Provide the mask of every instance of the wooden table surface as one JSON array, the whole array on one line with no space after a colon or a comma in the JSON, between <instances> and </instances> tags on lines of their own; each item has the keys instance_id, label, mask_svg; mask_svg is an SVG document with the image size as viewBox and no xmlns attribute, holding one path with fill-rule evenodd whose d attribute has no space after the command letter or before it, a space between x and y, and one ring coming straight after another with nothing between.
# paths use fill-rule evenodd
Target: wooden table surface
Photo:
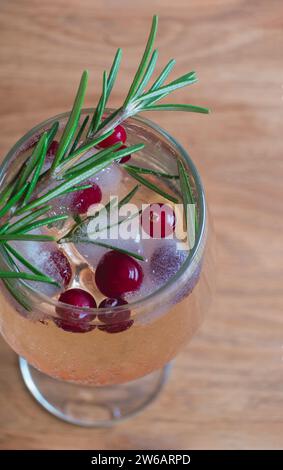
<instances>
[{"instance_id":1,"label":"wooden table surface","mask_svg":"<svg viewBox=\"0 0 283 470\"><path fill-rule=\"evenodd\" d=\"M205 182L218 240L218 272L219 286L213 307L200 332L176 360L171 379L160 398L138 417L110 430L90 430L71 426L59 421L41 409L27 392L19 375L16 356L2 340L0 344L0 449L238 449L283 448L283 385L282 238L283 70L283 6L280 0L141 0L51 0L44 2L33 0L1 0L0 5L0 104L1 154L5 154L13 143L27 130L43 119L70 108L82 68L88 68L92 72L87 104L91 105L98 96L102 71L109 63L117 46L124 47L124 58L118 85L114 91L112 104L117 107L124 97L144 44L153 12L160 14L160 26L157 41L160 50L160 65L173 56L177 59L176 74L196 70L200 78L199 84L175 94L175 101L207 105L214 111L210 116L186 114L154 114L153 118L177 138L192 154Z\"/></svg>"}]
</instances>

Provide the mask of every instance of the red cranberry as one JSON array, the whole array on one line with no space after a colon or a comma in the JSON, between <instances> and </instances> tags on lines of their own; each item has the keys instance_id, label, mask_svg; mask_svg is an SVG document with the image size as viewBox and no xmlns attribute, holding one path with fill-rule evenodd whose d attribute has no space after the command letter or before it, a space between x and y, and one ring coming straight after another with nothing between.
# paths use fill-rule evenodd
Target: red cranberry
<instances>
[{"instance_id":1,"label":"red cranberry","mask_svg":"<svg viewBox=\"0 0 283 470\"><path fill-rule=\"evenodd\" d=\"M131 155L126 155L128 156L123 157L119 160L116 161L121 164L125 163L131 159ZM122 145L119 150L126 149L127 147L126 145Z\"/></svg>"},{"instance_id":2,"label":"red cranberry","mask_svg":"<svg viewBox=\"0 0 283 470\"><path fill-rule=\"evenodd\" d=\"M55 323L60 327L66 331L77 333L81 333L88 332L94 329L96 325L92 325L90 322L94 320L96 316L95 314L91 314L84 310L82 311L76 311L73 309L61 306L56 308L56 312L60 318L55 318ZM73 288L68 290L67 290L60 295L59 301L72 306L77 307L92 308L96 308L96 304L95 300L91 294L84 290L79 288Z\"/></svg>"},{"instance_id":3,"label":"red cranberry","mask_svg":"<svg viewBox=\"0 0 283 470\"><path fill-rule=\"evenodd\" d=\"M95 274L95 279L97 286L103 294L109 297L119 297L125 293L138 290L143 280L143 272L141 267L136 260L126 254L115 251L108 251L101 259L98 264Z\"/></svg>"},{"instance_id":4,"label":"red cranberry","mask_svg":"<svg viewBox=\"0 0 283 470\"><path fill-rule=\"evenodd\" d=\"M52 157L53 159L59 147L59 142L55 140L53 140L48 149L47 153L47 157Z\"/></svg>"},{"instance_id":5,"label":"red cranberry","mask_svg":"<svg viewBox=\"0 0 283 470\"><path fill-rule=\"evenodd\" d=\"M102 148L106 148L111 146L119 142L125 143L127 137L126 132L123 126L119 125L117 125L114 129L113 133L108 137L99 143L98 146Z\"/></svg>"},{"instance_id":6,"label":"red cranberry","mask_svg":"<svg viewBox=\"0 0 283 470\"><path fill-rule=\"evenodd\" d=\"M108 313L103 313L98 315L98 318L101 322L107 324L97 327L101 330L110 333L116 333L124 331L131 327L134 321L129 319L131 314L130 310L123 310L118 312L113 311ZM99 308L108 308L110 309L122 305L126 305L128 304L124 299L120 298L107 298L100 303Z\"/></svg>"},{"instance_id":7,"label":"red cranberry","mask_svg":"<svg viewBox=\"0 0 283 470\"><path fill-rule=\"evenodd\" d=\"M172 244L168 245L167 244L158 248L154 251L150 260L150 267L152 274L152 276L156 283L159 285L165 284L170 278L174 276L181 267L188 255L187 251L181 250L177 250L176 245Z\"/></svg>"},{"instance_id":8,"label":"red cranberry","mask_svg":"<svg viewBox=\"0 0 283 470\"><path fill-rule=\"evenodd\" d=\"M95 184L93 184L93 186L89 188L79 191L75 192L74 195L72 202L72 208L71 206L72 211L78 214L82 214L87 212L90 206L92 206L92 205L100 202L102 198L102 194L101 190L99 186Z\"/></svg>"},{"instance_id":9,"label":"red cranberry","mask_svg":"<svg viewBox=\"0 0 283 470\"><path fill-rule=\"evenodd\" d=\"M143 230L152 238L165 238L173 233L175 229L176 218L174 210L169 206L165 204L159 203L149 204L142 213L141 218L141 222Z\"/></svg>"},{"instance_id":10,"label":"red cranberry","mask_svg":"<svg viewBox=\"0 0 283 470\"><path fill-rule=\"evenodd\" d=\"M187 258L188 254L185 250L177 250L176 246L172 245L168 246L163 246L156 249L153 254L150 261L151 275L156 285L161 286L168 282L179 270ZM186 297L191 294L199 279L202 267L202 263L201 260L196 267L192 275L188 280L187 284L181 287L181 288L177 286L176 294L172 298L172 303L178 303Z\"/></svg>"},{"instance_id":11,"label":"red cranberry","mask_svg":"<svg viewBox=\"0 0 283 470\"><path fill-rule=\"evenodd\" d=\"M52 277L59 282L63 282L65 288L70 282L72 275L72 269L68 259L63 252L57 249L51 252L48 258L45 263L46 273L51 277Z\"/></svg>"}]
</instances>

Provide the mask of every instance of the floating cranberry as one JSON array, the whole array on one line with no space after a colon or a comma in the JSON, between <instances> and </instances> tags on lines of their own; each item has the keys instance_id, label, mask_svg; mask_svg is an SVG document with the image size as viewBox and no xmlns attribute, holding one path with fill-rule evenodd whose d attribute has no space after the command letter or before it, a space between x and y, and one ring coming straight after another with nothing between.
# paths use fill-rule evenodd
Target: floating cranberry
<instances>
[{"instance_id":1,"label":"floating cranberry","mask_svg":"<svg viewBox=\"0 0 283 470\"><path fill-rule=\"evenodd\" d=\"M70 282L72 275L72 269L68 259L62 251L58 249L51 251L44 265L46 272L49 276L53 278L60 283L64 282L63 283L64 287L67 287Z\"/></svg>"},{"instance_id":2,"label":"floating cranberry","mask_svg":"<svg viewBox=\"0 0 283 470\"><path fill-rule=\"evenodd\" d=\"M165 204L159 203L149 204L143 211L141 217L141 222L143 230L152 238L165 238L172 234L175 229L176 218L174 210L169 206Z\"/></svg>"},{"instance_id":3,"label":"floating cranberry","mask_svg":"<svg viewBox=\"0 0 283 470\"><path fill-rule=\"evenodd\" d=\"M94 329L96 325L92 325L90 322L94 320L96 316L95 314L91 314L84 310L82 311L78 311L67 307L62 306L55 308L59 318L53 319L58 326L66 331L77 333L81 333L88 332ZM79 288L74 288L67 290L60 295L59 301L70 305L74 307L96 308L96 304L95 300L91 294L84 290Z\"/></svg>"},{"instance_id":4,"label":"floating cranberry","mask_svg":"<svg viewBox=\"0 0 283 470\"><path fill-rule=\"evenodd\" d=\"M98 146L102 148L106 148L111 146L119 142L125 143L127 137L126 132L123 126L119 125L117 125L114 129L113 133L108 137L99 143Z\"/></svg>"},{"instance_id":5,"label":"floating cranberry","mask_svg":"<svg viewBox=\"0 0 283 470\"><path fill-rule=\"evenodd\" d=\"M130 310L126 309L124 310L119 310L118 312L112 311L108 313L103 313L98 315L98 318L101 322L107 324L97 327L101 330L110 333L116 333L124 331L131 327L134 321L129 319L131 314ZM128 304L124 299L120 298L107 298L100 303L99 308L107 308L111 309L118 306L122 305L126 305Z\"/></svg>"},{"instance_id":6,"label":"floating cranberry","mask_svg":"<svg viewBox=\"0 0 283 470\"><path fill-rule=\"evenodd\" d=\"M87 212L90 206L100 202L102 198L102 194L101 190L99 186L93 183L93 186L89 188L79 191L75 192L72 202L71 207L72 212L79 214L82 214Z\"/></svg>"},{"instance_id":7,"label":"floating cranberry","mask_svg":"<svg viewBox=\"0 0 283 470\"><path fill-rule=\"evenodd\" d=\"M119 297L126 293L138 290L143 280L143 272L141 267L136 260L126 254L115 251L108 251L101 259L98 264L95 274L95 280L98 288L103 294L109 297Z\"/></svg>"},{"instance_id":8,"label":"floating cranberry","mask_svg":"<svg viewBox=\"0 0 283 470\"><path fill-rule=\"evenodd\" d=\"M123 164L130 160L131 159L131 155L127 155L127 156L120 158L122 159L117 160L118 163ZM127 147L128 146L122 145L119 150L126 149Z\"/></svg>"}]
</instances>

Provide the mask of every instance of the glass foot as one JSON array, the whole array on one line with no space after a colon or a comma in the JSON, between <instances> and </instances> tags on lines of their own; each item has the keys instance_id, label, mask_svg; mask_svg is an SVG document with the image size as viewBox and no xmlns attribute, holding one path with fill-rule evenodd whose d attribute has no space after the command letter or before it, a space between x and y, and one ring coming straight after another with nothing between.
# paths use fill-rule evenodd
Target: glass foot
<instances>
[{"instance_id":1,"label":"glass foot","mask_svg":"<svg viewBox=\"0 0 283 470\"><path fill-rule=\"evenodd\" d=\"M28 389L34 397L44 408L57 417L70 423L82 426L93 427L107 427L132 416L143 410L159 393L166 381L170 370L170 364L168 364L162 369L138 379L124 384L98 387L94 387L74 384L58 380L48 376L29 365L26 360L20 357L19 362L21 373L25 383Z\"/></svg>"}]
</instances>

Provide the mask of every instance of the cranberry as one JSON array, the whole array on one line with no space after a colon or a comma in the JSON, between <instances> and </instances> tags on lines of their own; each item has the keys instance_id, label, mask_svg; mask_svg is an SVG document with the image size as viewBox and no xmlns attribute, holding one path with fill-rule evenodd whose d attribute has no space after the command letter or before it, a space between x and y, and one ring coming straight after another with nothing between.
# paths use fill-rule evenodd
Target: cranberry
<instances>
[{"instance_id":1,"label":"cranberry","mask_svg":"<svg viewBox=\"0 0 283 470\"><path fill-rule=\"evenodd\" d=\"M93 186L89 188L79 191L75 192L74 195L72 202L72 208L71 206L72 211L78 214L81 214L86 213L90 206L92 206L92 205L100 202L102 198L102 194L101 190L99 186L95 184L93 184Z\"/></svg>"},{"instance_id":2,"label":"cranberry","mask_svg":"<svg viewBox=\"0 0 283 470\"><path fill-rule=\"evenodd\" d=\"M156 249L153 254L150 261L151 274L156 284L160 286L164 284L177 273L185 261L188 255L187 251L177 250L173 244L168 246L163 246ZM201 260L195 269L192 275L188 280L187 284L178 289L172 300L172 303L178 303L186 297L191 294L199 279L201 271L202 263Z\"/></svg>"},{"instance_id":3,"label":"cranberry","mask_svg":"<svg viewBox=\"0 0 283 470\"><path fill-rule=\"evenodd\" d=\"M57 249L51 252L46 261L45 264L46 273L51 277L52 277L59 282L63 282L64 286L67 287L70 282L72 275L72 269L68 259L63 252Z\"/></svg>"},{"instance_id":4,"label":"cranberry","mask_svg":"<svg viewBox=\"0 0 283 470\"><path fill-rule=\"evenodd\" d=\"M165 204L161 203L156 203L148 205L142 213L141 218L141 222L143 230L152 238L165 238L173 233L175 229L176 218L174 210L169 206Z\"/></svg>"},{"instance_id":5,"label":"cranberry","mask_svg":"<svg viewBox=\"0 0 283 470\"><path fill-rule=\"evenodd\" d=\"M187 257L187 252L183 250L177 250L175 244L169 245L165 245L160 247L155 250L150 260L150 267L154 280L160 285L165 284L171 277L175 275L182 265Z\"/></svg>"},{"instance_id":6,"label":"cranberry","mask_svg":"<svg viewBox=\"0 0 283 470\"><path fill-rule=\"evenodd\" d=\"M125 293L138 290L143 280L143 272L141 267L136 260L126 254L115 251L108 251L101 259L98 264L95 274L95 279L97 286L103 294L109 297L119 297Z\"/></svg>"},{"instance_id":7,"label":"cranberry","mask_svg":"<svg viewBox=\"0 0 283 470\"><path fill-rule=\"evenodd\" d=\"M118 312L113 311L113 312L99 314L98 318L101 322L107 324L97 327L101 330L110 333L116 333L124 331L131 327L134 321L129 319L131 314L130 310L123 310ZM126 305L128 304L124 299L120 298L107 298L100 303L99 308L108 308L110 309L122 305Z\"/></svg>"},{"instance_id":8,"label":"cranberry","mask_svg":"<svg viewBox=\"0 0 283 470\"><path fill-rule=\"evenodd\" d=\"M126 132L123 126L119 125L117 125L114 129L113 133L108 137L99 143L98 146L102 148L106 148L111 146L119 142L125 143L127 137Z\"/></svg>"},{"instance_id":9,"label":"cranberry","mask_svg":"<svg viewBox=\"0 0 283 470\"><path fill-rule=\"evenodd\" d=\"M81 311L75 311L74 309L70 309L66 307L61 306L56 308L56 311L59 317L54 320L57 325L58 326L66 331L77 333L81 333L88 332L94 329L96 325L92 325L90 322L95 319L96 315L88 313L85 310ZM59 301L72 306L77 307L92 308L96 308L96 304L95 300L91 294L84 290L79 288L73 288L68 290L67 290L60 295Z\"/></svg>"},{"instance_id":10,"label":"cranberry","mask_svg":"<svg viewBox=\"0 0 283 470\"><path fill-rule=\"evenodd\" d=\"M47 152L46 157L47 155L47 159L53 159L59 147L59 141L58 143L55 139L50 145Z\"/></svg>"},{"instance_id":11,"label":"cranberry","mask_svg":"<svg viewBox=\"0 0 283 470\"><path fill-rule=\"evenodd\" d=\"M131 155L126 155L128 156L123 157L119 160L116 161L121 164L125 163L131 159ZM128 146L122 145L119 150L126 149L127 147Z\"/></svg>"}]
</instances>

